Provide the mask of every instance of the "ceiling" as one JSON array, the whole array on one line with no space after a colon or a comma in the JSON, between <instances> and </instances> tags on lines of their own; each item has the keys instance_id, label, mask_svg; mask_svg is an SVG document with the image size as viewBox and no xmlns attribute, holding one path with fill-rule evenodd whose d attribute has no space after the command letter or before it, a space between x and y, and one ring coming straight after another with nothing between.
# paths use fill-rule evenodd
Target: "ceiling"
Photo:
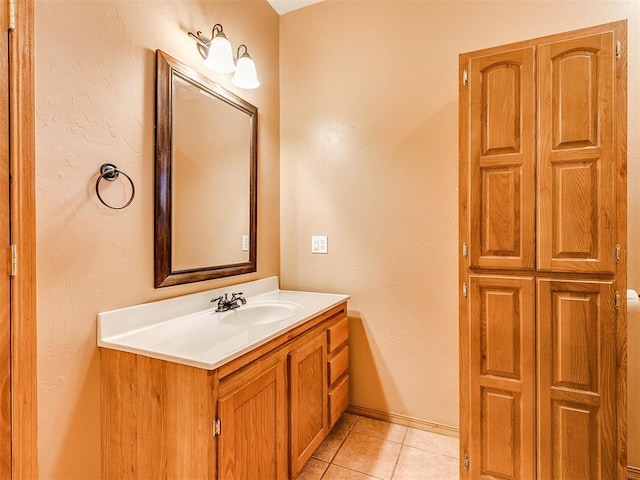
<instances>
[{"instance_id":1,"label":"ceiling","mask_svg":"<svg viewBox=\"0 0 640 480\"><path fill-rule=\"evenodd\" d=\"M278 14L281 15L293 10L305 7L312 4L317 3L324 0L267 0Z\"/></svg>"}]
</instances>

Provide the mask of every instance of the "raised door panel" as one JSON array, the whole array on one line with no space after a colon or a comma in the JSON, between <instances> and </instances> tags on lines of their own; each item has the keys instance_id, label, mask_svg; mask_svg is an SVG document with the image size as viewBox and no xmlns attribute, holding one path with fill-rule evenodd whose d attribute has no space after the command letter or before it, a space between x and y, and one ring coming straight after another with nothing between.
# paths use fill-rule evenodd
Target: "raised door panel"
<instances>
[{"instance_id":1,"label":"raised door panel","mask_svg":"<svg viewBox=\"0 0 640 480\"><path fill-rule=\"evenodd\" d=\"M290 440L291 448L290 471L292 478L299 472L328 433L327 368L327 336L324 330L311 341L290 353L289 357L290 373Z\"/></svg>"},{"instance_id":2,"label":"raised door panel","mask_svg":"<svg viewBox=\"0 0 640 480\"><path fill-rule=\"evenodd\" d=\"M470 110L470 203L469 208L470 246L470 267L486 268L533 269L534 265L535 118L534 51L532 47L498 54L471 59L469 66Z\"/></svg>"},{"instance_id":3,"label":"raised door panel","mask_svg":"<svg viewBox=\"0 0 640 480\"><path fill-rule=\"evenodd\" d=\"M539 415L538 460L539 478L578 478L582 480L603 480L616 478L616 370L617 366L616 333L616 312L614 306L614 282L588 282L539 279L537 288L538 334L538 401Z\"/></svg>"},{"instance_id":4,"label":"raised door panel","mask_svg":"<svg viewBox=\"0 0 640 480\"><path fill-rule=\"evenodd\" d=\"M489 276L472 276L470 278L469 310L470 314L470 385L471 395L470 474L473 479L532 479L535 475L534 447L535 443L535 367L534 282L532 278Z\"/></svg>"},{"instance_id":5,"label":"raised door panel","mask_svg":"<svg viewBox=\"0 0 640 480\"><path fill-rule=\"evenodd\" d=\"M221 421L221 433L218 438L218 480L287 480L286 429L287 400L286 395L286 362L283 360L237 390L221 398L218 403L218 414Z\"/></svg>"},{"instance_id":6,"label":"raised door panel","mask_svg":"<svg viewBox=\"0 0 640 480\"><path fill-rule=\"evenodd\" d=\"M615 209L614 80L615 66L614 37L612 32L540 45L538 50L539 113L540 117L538 176L538 269L548 271L581 272L614 272L616 215Z\"/></svg>"}]
</instances>

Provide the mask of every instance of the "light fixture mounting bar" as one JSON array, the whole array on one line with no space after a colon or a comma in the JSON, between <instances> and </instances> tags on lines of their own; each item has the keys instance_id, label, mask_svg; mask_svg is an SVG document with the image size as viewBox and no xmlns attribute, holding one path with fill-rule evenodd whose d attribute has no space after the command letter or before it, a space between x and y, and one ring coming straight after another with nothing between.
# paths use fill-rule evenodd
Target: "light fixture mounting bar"
<instances>
[{"instance_id":1,"label":"light fixture mounting bar","mask_svg":"<svg viewBox=\"0 0 640 480\"><path fill-rule=\"evenodd\" d=\"M201 56L206 60L210 44L212 39L207 41L201 35L202 31L197 31L195 35L191 32L188 32L188 36L196 41L198 50Z\"/></svg>"},{"instance_id":2,"label":"light fixture mounting bar","mask_svg":"<svg viewBox=\"0 0 640 480\"><path fill-rule=\"evenodd\" d=\"M208 48L210 41L208 42L204 40L201 36L202 31L198 31L196 32L198 33L194 34L192 32L188 32L188 35L192 38L199 44L204 47Z\"/></svg>"}]
</instances>

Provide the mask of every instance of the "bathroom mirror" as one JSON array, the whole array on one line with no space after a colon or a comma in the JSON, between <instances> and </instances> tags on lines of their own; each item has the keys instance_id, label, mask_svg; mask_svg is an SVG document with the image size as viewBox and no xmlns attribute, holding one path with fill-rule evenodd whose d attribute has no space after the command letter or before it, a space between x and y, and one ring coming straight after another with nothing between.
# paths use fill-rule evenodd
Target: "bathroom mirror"
<instances>
[{"instance_id":1,"label":"bathroom mirror","mask_svg":"<svg viewBox=\"0 0 640 480\"><path fill-rule=\"evenodd\" d=\"M158 49L157 54L155 202L155 288L242 274L256 271L257 167L257 108Z\"/></svg>"}]
</instances>

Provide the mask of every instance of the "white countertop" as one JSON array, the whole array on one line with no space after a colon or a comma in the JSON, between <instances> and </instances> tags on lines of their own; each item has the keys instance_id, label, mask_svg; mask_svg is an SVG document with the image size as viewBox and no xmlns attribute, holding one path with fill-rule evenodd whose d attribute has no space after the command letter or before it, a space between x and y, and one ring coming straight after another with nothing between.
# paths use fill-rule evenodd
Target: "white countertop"
<instances>
[{"instance_id":1,"label":"white countertop","mask_svg":"<svg viewBox=\"0 0 640 480\"><path fill-rule=\"evenodd\" d=\"M348 295L279 290L277 276L256 281L107 312L98 313L97 345L101 347L119 350L210 370L215 369L349 299ZM248 306L263 302L286 302L296 305L297 311L290 317L271 323L245 326L222 322L224 313L216 313L210 300L223 294L243 291Z\"/></svg>"}]
</instances>

